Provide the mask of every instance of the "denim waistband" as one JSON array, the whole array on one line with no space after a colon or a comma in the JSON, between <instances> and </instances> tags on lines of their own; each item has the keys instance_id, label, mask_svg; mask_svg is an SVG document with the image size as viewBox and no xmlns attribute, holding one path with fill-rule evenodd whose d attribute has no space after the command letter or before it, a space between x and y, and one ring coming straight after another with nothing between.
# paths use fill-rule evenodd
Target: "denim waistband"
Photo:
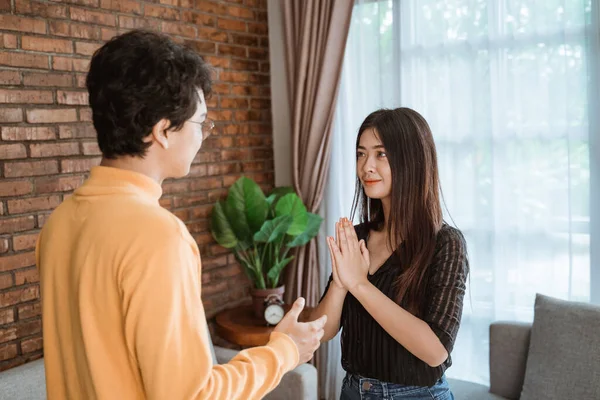
<instances>
[{"instance_id":1,"label":"denim waistband","mask_svg":"<svg viewBox=\"0 0 600 400\"><path fill-rule=\"evenodd\" d=\"M367 378L357 375L348 373L345 378L348 382L349 385L360 391L361 394L365 394L369 393L374 395L378 395L382 397L387 397L391 395L406 394L423 392L426 393L430 393L429 388L422 386L414 386L383 382L373 378ZM444 376L433 386L441 385L448 386Z\"/></svg>"}]
</instances>

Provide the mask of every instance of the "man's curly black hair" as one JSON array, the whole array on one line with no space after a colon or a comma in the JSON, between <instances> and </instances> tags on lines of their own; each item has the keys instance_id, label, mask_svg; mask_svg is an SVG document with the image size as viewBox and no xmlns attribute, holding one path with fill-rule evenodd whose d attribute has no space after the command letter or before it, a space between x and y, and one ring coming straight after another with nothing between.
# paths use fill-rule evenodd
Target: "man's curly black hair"
<instances>
[{"instance_id":1,"label":"man's curly black hair","mask_svg":"<svg viewBox=\"0 0 600 400\"><path fill-rule=\"evenodd\" d=\"M211 93L211 71L209 65L195 52L174 42L167 35L141 30L134 30L111 39L95 52L92 58L86 84L89 94L89 101L93 114L93 123L97 133L98 143L104 157L109 158L126 155L143 157L150 144L144 143L143 138L150 134L154 125L164 118L170 121L170 126L177 130L181 129L186 120L190 119L196 111L198 99L197 89L201 89L207 98Z\"/></svg>"}]
</instances>

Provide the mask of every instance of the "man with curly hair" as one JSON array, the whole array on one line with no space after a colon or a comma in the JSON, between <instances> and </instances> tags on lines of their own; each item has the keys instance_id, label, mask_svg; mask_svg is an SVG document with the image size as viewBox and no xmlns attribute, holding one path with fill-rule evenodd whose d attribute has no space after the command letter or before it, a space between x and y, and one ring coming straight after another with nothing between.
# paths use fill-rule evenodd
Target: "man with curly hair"
<instances>
[{"instance_id":1,"label":"man with curly hair","mask_svg":"<svg viewBox=\"0 0 600 400\"><path fill-rule=\"evenodd\" d=\"M159 205L163 179L187 176L194 157L213 127L207 116L206 99L211 89L210 69L200 56L161 34L136 30L110 40L94 54L86 80L94 126L103 156L100 166L92 168L89 179L52 213L39 236L36 252L41 284L44 349L48 399L259 399L274 388L286 372L311 358L322 336L325 318L309 323L298 323L297 318L304 304L300 298L275 330L266 346L245 350L226 365L213 365L205 315L201 299L201 265L198 247L182 221Z\"/></svg>"}]
</instances>

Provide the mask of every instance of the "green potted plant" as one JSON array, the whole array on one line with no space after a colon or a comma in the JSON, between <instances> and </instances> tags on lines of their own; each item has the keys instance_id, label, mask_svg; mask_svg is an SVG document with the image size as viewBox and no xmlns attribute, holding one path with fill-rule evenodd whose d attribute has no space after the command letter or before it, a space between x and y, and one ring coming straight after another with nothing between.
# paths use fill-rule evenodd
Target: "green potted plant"
<instances>
[{"instance_id":1,"label":"green potted plant","mask_svg":"<svg viewBox=\"0 0 600 400\"><path fill-rule=\"evenodd\" d=\"M308 212L302 201L291 187L277 187L266 197L257 183L246 177L241 177L230 187L226 200L215 204L211 217L211 234L221 246L232 250L236 258L253 284L252 294L254 311L258 318L263 317L264 299L272 293L282 297L285 288L280 281L281 273L293 258L289 253L291 249L305 245L316 236L323 220L319 215Z\"/></svg>"}]
</instances>

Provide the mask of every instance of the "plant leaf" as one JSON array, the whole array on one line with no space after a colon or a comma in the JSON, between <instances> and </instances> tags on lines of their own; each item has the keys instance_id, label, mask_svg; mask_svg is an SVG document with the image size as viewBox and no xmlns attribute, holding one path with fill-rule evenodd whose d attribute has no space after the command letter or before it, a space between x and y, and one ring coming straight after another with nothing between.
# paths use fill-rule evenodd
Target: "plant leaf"
<instances>
[{"instance_id":1,"label":"plant leaf","mask_svg":"<svg viewBox=\"0 0 600 400\"><path fill-rule=\"evenodd\" d=\"M308 213L308 221L307 226L304 232L297 236L289 243L286 245L290 248L303 246L306 244L318 234L323 218L319 215L312 213Z\"/></svg>"},{"instance_id":2,"label":"plant leaf","mask_svg":"<svg viewBox=\"0 0 600 400\"><path fill-rule=\"evenodd\" d=\"M285 266L295 257L291 256L282 260L278 263L275 265L268 271L267 276L270 280L272 282L272 286L274 286L278 284L280 274L285 267Z\"/></svg>"},{"instance_id":3,"label":"plant leaf","mask_svg":"<svg viewBox=\"0 0 600 400\"><path fill-rule=\"evenodd\" d=\"M238 241L235 234L232 229L230 224L224 211L221 203L217 202L212 210L211 221L211 232L213 237L217 242L220 245L228 249L236 247Z\"/></svg>"},{"instance_id":4,"label":"plant leaf","mask_svg":"<svg viewBox=\"0 0 600 400\"><path fill-rule=\"evenodd\" d=\"M285 233L289 228L292 223L293 219L290 215L284 215L271 220L267 220L263 225L260 231L254 235L254 241L261 243L270 243L274 241L279 240Z\"/></svg>"},{"instance_id":5,"label":"plant leaf","mask_svg":"<svg viewBox=\"0 0 600 400\"><path fill-rule=\"evenodd\" d=\"M253 234L260 230L266 218L269 206L261 189L254 181L246 177L241 177L230 187L227 199L227 206L225 210L234 231L239 240L251 242Z\"/></svg>"},{"instance_id":6,"label":"plant leaf","mask_svg":"<svg viewBox=\"0 0 600 400\"><path fill-rule=\"evenodd\" d=\"M293 219L293 221L287 232L288 235L293 236L300 235L306 228L308 221L308 213L305 206L300 198L294 193L290 193L283 196L276 204L275 208L276 212L276 216L291 215Z\"/></svg>"}]
</instances>

